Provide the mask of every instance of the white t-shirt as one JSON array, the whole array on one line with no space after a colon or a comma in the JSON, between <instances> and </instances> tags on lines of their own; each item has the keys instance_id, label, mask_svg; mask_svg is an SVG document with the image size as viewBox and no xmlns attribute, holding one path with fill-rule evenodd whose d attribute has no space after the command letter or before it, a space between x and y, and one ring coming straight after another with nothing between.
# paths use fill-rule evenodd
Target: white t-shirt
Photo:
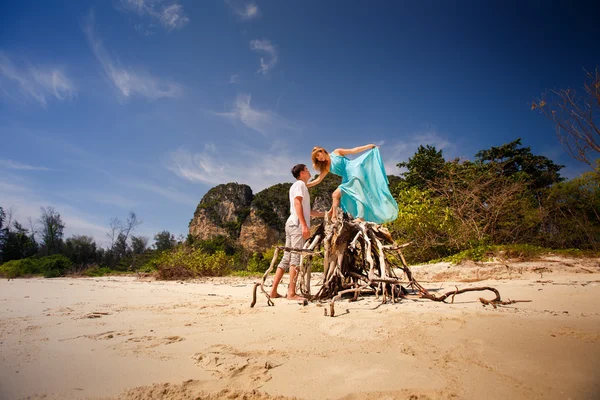
<instances>
[{"instance_id":1,"label":"white t-shirt","mask_svg":"<svg viewBox=\"0 0 600 400\"><path fill-rule=\"evenodd\" d=\"M310 226L310 196L306 184L301 180L297 180L291 187L289 191L290 207L290 216L295 218L295 219L299 224L299 221L294 204L294 199L297 197L302 197L302 204L303 212L306 223L309 228Z\"/></svg>"}]
</instances>

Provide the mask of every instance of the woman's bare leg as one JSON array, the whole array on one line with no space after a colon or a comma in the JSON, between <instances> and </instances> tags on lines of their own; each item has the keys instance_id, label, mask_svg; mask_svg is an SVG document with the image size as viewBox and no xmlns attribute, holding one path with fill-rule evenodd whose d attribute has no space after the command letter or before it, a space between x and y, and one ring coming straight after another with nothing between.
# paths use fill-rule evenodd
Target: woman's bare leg
<instances>
[{"instance_id":1,"label":"woman's bare leg","mask_svg":"<svg viewBox=\"0 0 600 400\"><path fill-rule=\"evenodd\" d=\"M332 206L329 212L330 214L331 220L335 222L337 214L336 211L337 209L340 205L342 193L339 187L333 192L332 197Z\"/></svg>"}]
</instances>

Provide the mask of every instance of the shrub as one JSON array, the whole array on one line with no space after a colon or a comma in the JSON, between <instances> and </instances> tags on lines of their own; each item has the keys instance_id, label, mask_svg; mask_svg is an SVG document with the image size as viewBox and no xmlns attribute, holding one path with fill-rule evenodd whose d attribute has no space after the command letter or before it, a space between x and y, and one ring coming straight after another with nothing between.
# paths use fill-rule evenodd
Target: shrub
<instances>
[{"instance_id":1,"label":"shrub","mask_svg":"<svg viewBox=\"0 0 600 400\"><path fill-rule=\"evenodd\" d=\"M81 275L88 277L98 277L110 274L114 272L108 267L104 267L94 266L90 268L89 268L84 271L83 271Z\"/></svg>"},{"instance_id":2,"label":"shrub","mask_svg":"<svg viewBox=\"0 0 600 400\"><path fill-rule=\"evenodd\" d=\"M176 279L184 279L202 276L221 276L228 273L233 263L233 257L227 255L222 251L217 251L213 254L208 254L199 249L184 245L180 245L172 250L164 252L160 255L156 261L156 265L159 279L171 280Z\"/></svg>"},{"instance_id":3,"label":"shrub","mask_svg":"<svg viewBox=\"0 0 600 400\"><path fill-rule=\"evenodd\" d=\"M395 196L399 206L398 218L387 225L393 237L403 242L408 241L413 243L404 252L409 262L420 262L445 256L451 253L449 242L452 235L456 233L455 225L451 210L439 199L434 196L430 191L407 187L403 183L396 186Z\"/></svg>"},{"instance_id":4,"label":"shrub","mask_svg":"<svg viewBox=\"0 0 600 400\"><path fill-rule=\"evenodd\" d=\"M64 276L72 266L72 262L66 257L62 255L53 255L40 258L32 257L19 260L14 260L0 265L0 276L8 278L15 278L23 276L42 275L47 278Z\"/></svg>"},{"instance_id":5,"label":"shrub","mask_svg":"<svg viewBox=\"0 0 600 400\"><path fill-rule=\"evenodd\" d=\"M35 259L33 257L24 259L17 260L13 260L0 265L0 276L5 278L12 279L23 276L39 274L40 273Z\"/></svg>"},{"instance_id":6,"label":"shrub","mask_svg":"<svg viewBox=\"0 0 600 400\"><path fill-rule=\"evenodd\" d=\"M49 278L64 276L72 266L72 261L68 258L63 255L56 254L38 259L38 264L40 272L42 273L44 277Z\"/></svg>"},{"instance_id":7,"label":"shrub","mask_svg":"<svg viewBox=\"0 0 600 400\"><path fill-rule=\"evenodd\" d=\"M247 272L258 273L263 273L267 271L270 265L274 255L275 247L272 247L261 254L259 253L253 253L252 257L248 260L247 267ZM281 260L283 256L283 252L280 250L277 260L275 264L275 268Z\"/></svg>"}]
</instances>

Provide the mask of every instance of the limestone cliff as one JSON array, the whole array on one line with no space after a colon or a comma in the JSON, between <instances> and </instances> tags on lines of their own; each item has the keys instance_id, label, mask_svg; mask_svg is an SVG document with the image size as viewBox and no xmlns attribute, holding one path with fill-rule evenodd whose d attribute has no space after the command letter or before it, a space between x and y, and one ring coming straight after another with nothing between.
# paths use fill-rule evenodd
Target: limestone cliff
<instances>
[{"instance_id":1,"label":"limestone cliff","mask_svg":"<svg viewBox=\"0 0 600 400\"><path fill-rule=\"evenodd\" d=\"M274 185L256 194L251 205L251 213L242 226L240 235L238 241L240 245L249 250L255 252L260 252L280 242L285 242L285 223L289 215L290 206L289 201L289 189L292 183L283 183Z\"/></svg>"},{"instance_id":2,"label":"limestone cliff","mask_svg":"<svg viewBox=\"0 0 600 400\"><path fill-rule=\"evenodd\" d=\"M189 232L194 238L203 240L210 239L220 235L236 238L238 237L243 223L246 218L250 213L250 206L253 199L252 189L247 185L234 183L229 183L216 186L207 192L198 205L189 226Z\"/></svg>"}]
</instances>

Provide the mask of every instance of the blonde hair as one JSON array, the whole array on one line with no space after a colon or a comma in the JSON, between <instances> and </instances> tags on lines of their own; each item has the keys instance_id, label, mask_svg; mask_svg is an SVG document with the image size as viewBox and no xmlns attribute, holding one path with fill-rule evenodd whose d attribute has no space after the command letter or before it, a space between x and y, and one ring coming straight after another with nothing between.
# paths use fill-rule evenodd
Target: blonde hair
<instances>
[{"instance_id":1,"label":"blonde hair","mask_svg":"<svg viewBox=\"0 0 600 400\"><path fill-rule=\"evenodd\" d=\"M313 163L313 167L321 173L329 169L331 160L328 153L325 149L321 147L315 146L312 151L311 157ZM317 157L321 152L327 156L325 161L319 161Z\"/></svg>"}]
</instances>

